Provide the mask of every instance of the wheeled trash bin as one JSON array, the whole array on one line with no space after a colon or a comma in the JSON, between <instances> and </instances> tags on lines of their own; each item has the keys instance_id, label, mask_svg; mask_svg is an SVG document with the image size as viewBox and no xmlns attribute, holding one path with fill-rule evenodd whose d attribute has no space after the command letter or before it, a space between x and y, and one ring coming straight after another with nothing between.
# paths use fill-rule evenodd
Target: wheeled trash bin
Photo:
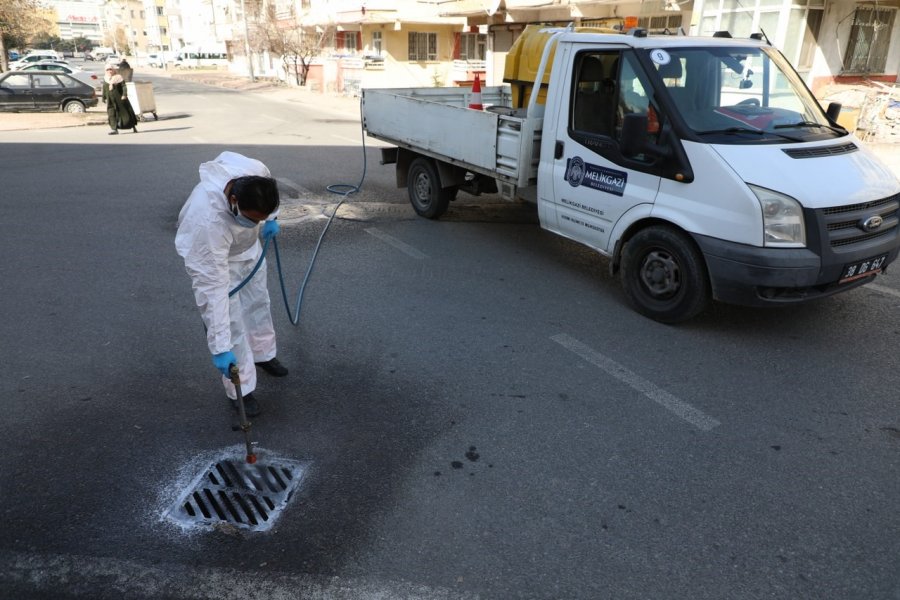
<instances>
[{"instance_id":1,"label":"wheeled trash bin","mask_svg":"<svg viewBox=\"0 0 900 600\"><path fill-rule=\"evenodd\" d=\"M127 97L132 107L135 114L139 120L144 121L144 114L153 114L154 120L158 120L152 84L152 82L142 81L126 82Z\"/></svg>"}]
</instances>

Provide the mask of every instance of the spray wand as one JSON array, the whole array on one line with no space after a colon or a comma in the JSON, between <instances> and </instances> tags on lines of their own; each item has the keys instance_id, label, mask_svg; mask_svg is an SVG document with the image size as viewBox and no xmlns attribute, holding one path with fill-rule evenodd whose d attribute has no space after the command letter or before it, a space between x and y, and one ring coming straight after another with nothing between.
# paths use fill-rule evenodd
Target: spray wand
<instances>
[{"instance_id":1,"label":"spray wand","mask_svg":"<svg viewBox=\"0 0 900 600\"><path fill-rule=\"evenodd\" d=\"M239 427L233 427L233 430L240 430L244 432L247 453L245 461L249 464L253 464L257 462L257 457L253 451L252 443L250 437L251 424L246 417L244 402L241 388L239 372L237 365L231 364L229 368L230 379L235 388L240 422Z\"/></svg>"}]
</instances>

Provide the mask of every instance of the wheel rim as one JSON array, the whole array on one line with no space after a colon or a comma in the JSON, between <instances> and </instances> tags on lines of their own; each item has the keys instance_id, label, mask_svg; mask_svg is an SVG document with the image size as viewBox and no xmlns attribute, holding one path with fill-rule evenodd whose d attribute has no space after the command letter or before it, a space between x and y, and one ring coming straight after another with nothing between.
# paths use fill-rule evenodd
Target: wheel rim
<instances>
[{"instance_id":1,"label":"wheel rim","mask_svg":"<svg viewBox=\"0 0 900 600\"><path fill-rule=\"evenodd\" d=\"M416 175L414 182L414 188L417 201L421 206L426 207L430 204L431 188L430 179L426 173L421 172Z\"/></svg>"},{"instance_id":2,"label":"wheel rim","mask_svg":"<svg viewBox=\"0 0 900 600\"><path fill-rule=\"evenodd\" d=\"M658 249L650 252L646 255L640 269L640 279L643 285L650 295L657 299L668 299L676 295L681 288L681 277L680 268L674 257L668 252Z\"/></svg>"}]
</instances>

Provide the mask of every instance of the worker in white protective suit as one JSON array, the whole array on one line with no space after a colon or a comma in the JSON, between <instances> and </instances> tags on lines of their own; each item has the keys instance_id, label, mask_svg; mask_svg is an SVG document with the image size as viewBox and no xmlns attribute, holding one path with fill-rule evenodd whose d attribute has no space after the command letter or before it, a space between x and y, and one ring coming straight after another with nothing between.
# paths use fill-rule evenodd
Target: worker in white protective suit
<instances>
[{"instance_id":1,"label":"worker in white protective suit","mask_svg":"<svg viewBox=\"0 0 900 600\"><path fill-rule=\"evenodd\" d=\"M276 342L270 307L265 262L245 286L229 298L229 292L239 285L252 271L261 254L260 232L265 240L278 234L279 226L275 219L279 203L277 185L266 166L259 161L231 152L223 152L213 161L204 163L199 167L200 182L193 190L180 212L175 243L178 254L182 257L191 280L195 298L207 330L207 343L217 369L222 373L226 394L236 408L236 391L228 376L231 363L238 366L246 414L252 417L260 413L259 401L253 395L257 382L256 366L275 376L285 376L289 371L276 359Z\"/></svg>"}]
</instances>

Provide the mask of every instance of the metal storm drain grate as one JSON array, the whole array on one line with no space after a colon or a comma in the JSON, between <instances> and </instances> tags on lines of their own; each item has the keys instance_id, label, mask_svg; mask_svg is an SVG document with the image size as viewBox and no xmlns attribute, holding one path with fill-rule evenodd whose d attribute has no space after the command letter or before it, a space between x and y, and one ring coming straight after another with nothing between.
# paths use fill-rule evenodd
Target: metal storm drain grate
<instances>
[{"instance_id":1,"label":"metal storm drain grate","mask_svg":"<svg viewBox=\"0 0 900 600\"><path fill-rule=\"evenodd\" d=\"M241 458L227 458L214 463L196 480L196 484L181 496L167 513L167 517L184 526L204 525L211 526L226 524L254 531L264 531L271 527L299 485L305 473L306 464L284 460L262 461L249 465Z\"/></svg>"}]
</instances>

